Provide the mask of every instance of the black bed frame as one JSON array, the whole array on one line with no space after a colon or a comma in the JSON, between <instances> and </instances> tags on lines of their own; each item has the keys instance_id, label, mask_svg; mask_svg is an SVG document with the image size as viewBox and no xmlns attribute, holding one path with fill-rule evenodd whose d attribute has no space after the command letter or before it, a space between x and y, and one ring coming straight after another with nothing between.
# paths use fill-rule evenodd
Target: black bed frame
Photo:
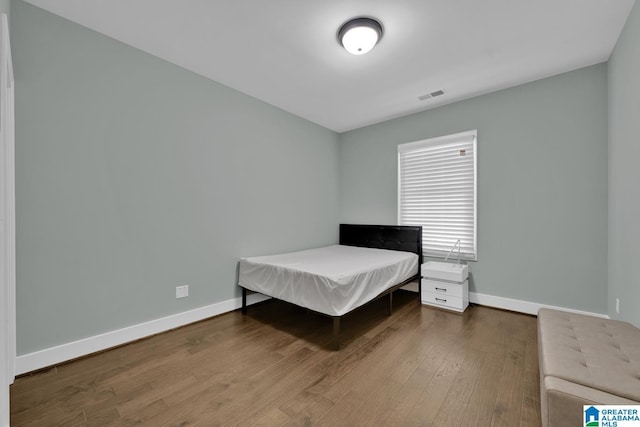
<instances>
[{"instance_id":1,"label":"black bed frame","mask_svg":"<svg viewBox=\"0 0 640 427\"><path fill-rule=\"evenodd\" d=\"M421 266L423 261L422 248L422 226L381 225L340 224L339 244L342 245L394 250L416 253L419 257L418 264L418 274L387 289L366 304L386 296L389 298L388 315L392 315L393 292L411 282L417 279L420 284L421 272ZM320 313L333 319L333 341L335 350L339 350L340 323L342 316L333 316ZM247 314L247 289L242 286L242 313ZM418 286L420 295L422 286Z\"/></svg>"}]
</instances>

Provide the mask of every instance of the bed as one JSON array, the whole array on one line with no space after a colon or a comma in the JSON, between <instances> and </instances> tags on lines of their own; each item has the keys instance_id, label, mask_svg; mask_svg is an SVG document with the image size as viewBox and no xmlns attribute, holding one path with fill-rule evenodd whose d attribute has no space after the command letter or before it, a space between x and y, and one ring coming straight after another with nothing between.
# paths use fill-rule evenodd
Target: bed
<instances>
[{"instance_id":1,"label":"bed","mask_svg":"<svg viewBox=\"0 0 640 427\"><path fill-rule=\"evenodd\" d=\"M418 226L397 226L340 224L339 245L335 245L290 253L240 259L238 284L242 289L242 312L247 313L247 292L252 291L292 303L333 318L333 341L335 349L339 349L340 321L344 315L374 300L387 296L389 300L388 310L391 315L394 291L412 281L419 279L422 260L422 228Z\"/></svg>"}]
</instances>

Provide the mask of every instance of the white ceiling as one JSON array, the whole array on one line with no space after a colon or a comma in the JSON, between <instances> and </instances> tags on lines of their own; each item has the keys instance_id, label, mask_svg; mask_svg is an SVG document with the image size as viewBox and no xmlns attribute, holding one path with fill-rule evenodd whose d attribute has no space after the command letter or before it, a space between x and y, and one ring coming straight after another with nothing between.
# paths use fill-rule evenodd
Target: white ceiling
<instances>
[{"instance_id":1,"label":"white ceiling","mask_svg":"<svg viewBox=\"0 0 640 427\"><path fill-rule=\"evenodd\" d=\"M608 60L633 4L632 0L307 0L26 0L33 4L106 35L338 132L349 130ZM386 29L382 41L370 53L360 56L349 55L337 42L336 31L346 20L361 15L377 17ZM425 101L417 97L439 89L446 90L444 96Z\"/></svg>"}]
</instances>

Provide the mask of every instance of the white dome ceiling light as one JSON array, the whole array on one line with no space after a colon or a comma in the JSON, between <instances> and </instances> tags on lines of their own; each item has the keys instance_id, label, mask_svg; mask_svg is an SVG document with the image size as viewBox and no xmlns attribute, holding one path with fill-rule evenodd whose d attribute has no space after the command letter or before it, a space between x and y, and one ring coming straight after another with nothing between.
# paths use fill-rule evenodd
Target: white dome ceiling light
<instances>
[{"instance_id":1,"label":"white dome ceiling light","mask_svg":"<svg viewBox=\"0 0 640 427\"><path fill-rule=\"evenodd\" d=\"M342 46L350 53L356 55L361 55L371 50L380 40L383 34L383 29L381 23L375 19L364 17L358 17L348 21L338 30L338 39Z\"/></svg>"}]
</instances>

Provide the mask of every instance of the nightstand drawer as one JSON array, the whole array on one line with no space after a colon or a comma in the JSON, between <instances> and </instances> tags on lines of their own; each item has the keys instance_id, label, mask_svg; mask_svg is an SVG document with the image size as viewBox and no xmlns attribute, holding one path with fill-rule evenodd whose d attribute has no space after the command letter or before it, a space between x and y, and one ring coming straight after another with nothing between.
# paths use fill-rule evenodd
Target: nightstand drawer
<instances>
[{"instance_id":1,"label":"nightstand drawer","mask_svg":"<svg viewBox=\"0 0 640 427\"><path fill-rule=\"evenodd\" d=\"M422 293L431 293L438 294L444 297L449 296L461 298L463 297L463 284L455 284L427 279L422 278Z\"/></svg>"},{"instance_id":2,"label":"nightstand drawer","mask_svg":"<svg viewBox=\"0 0 640 427\"><path fill-rule=\"evenodd\" d=\"M426 278L421 278L421 300L422 304L445 308L459 312L463 312L469 304L468 289L468 278L460 283L456 283Z\"/></svg>"},{"instance_id":3,"label":"nightstand drawer","mask_svg":"<svg viewBox=\"0 0 640 427\"><path fill-rule=\"evenodd\" d=\"M462 297L456 297L448 295L442 295L428 292L430 293L422 292L422 303L452 309L458 311L464 310L465 306Z\"/></svg>"}]
</instances>

